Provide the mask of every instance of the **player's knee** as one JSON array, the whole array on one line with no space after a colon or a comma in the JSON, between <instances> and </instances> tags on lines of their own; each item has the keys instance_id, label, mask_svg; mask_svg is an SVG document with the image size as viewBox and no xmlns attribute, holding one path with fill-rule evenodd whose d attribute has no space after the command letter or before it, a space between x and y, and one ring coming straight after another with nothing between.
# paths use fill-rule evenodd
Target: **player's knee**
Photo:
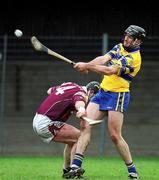
<instances>
[{"instance_id":1,"label":"player's knee","mask_svg":"<svg viewBox=\"0 0 159 180\"><path fill-rule=\"evenodd\" d=\"M90 129L91 127L87 121L83 120L82 119L80 123L80 127L82 130L86 129Z\"/></svg>"},{"instance_id":2,"label":"player's knee","mask_svg":"<svg viewBox=\"0 0 159 180\"><path fill-rule=\"evenodd\" d=\"M66 145L69 147L67 148L72 148L74 145L75 144L77 143L75 142L68 142Z\"/></svg>"},{"instance_id":3,"label":"player's knee","mask_svg":"<svg viewBox=\"0 0 159 180\"><path fill-rule=\"evenodd\" d=\"M110 135L111 139L112 140L114 144L118 144L118 142L120 138L116 133L114 133Z\"/></svg>"},{"instance_id":4,"label":"player's knee","mask_svg":"<svg viewBox=\"0 0 159 180\"><path fill-rule=\"evenodd\" d=\"M77 142L79 137L80 137L81 133L79 130L78 131L74 131L74 133L71 138L73 143L76 143Z\"/></svg>"}]
</instances>

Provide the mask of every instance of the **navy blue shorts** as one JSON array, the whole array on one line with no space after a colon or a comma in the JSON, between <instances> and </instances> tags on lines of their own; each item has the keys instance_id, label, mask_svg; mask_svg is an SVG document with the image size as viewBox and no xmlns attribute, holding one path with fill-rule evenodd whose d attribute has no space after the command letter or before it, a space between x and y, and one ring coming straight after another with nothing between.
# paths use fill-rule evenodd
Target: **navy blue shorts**
<instances>
[{"instance_id":1,"label":"navy blue shorts","mask_svg":"<svg viewBox=\"0 0 159 180\"><path fill-rule=\"evenodd\" d=\"M101 89L91 100L90 102L95 102L93 103L99 104L99 110L109 110L116 111L125 112L128 106L130 99L130 92L115 92L105 91Z\"/></svg>"}]
</instances>

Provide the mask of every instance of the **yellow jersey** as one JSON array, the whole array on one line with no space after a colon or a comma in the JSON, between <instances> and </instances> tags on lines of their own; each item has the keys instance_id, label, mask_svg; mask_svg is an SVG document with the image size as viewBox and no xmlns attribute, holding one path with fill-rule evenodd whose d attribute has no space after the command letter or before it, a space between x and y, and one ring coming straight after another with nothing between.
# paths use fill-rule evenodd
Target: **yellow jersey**
<instances>
[{"instance_id":1,"label":"yellow jersey","mask_svg":"<svg viewBox=\"0 0 159 180\"><path fill-rule=\"evenodd\" d=\"M110 57L112 59L105 65L108 66L112 66L115 64L119 64L120 68L118 72L118 74L109 75L104 75L103 79L100 85L100 86L104 91L121 92L129 92L130 90L130 84L132 80L138 72L140 70L141 64L141 59L140 48L135 48L130 51L129 52L125 50L122 44L120 43L115 46L107 53L105 55Z\"/></svg>"}]
</instances>

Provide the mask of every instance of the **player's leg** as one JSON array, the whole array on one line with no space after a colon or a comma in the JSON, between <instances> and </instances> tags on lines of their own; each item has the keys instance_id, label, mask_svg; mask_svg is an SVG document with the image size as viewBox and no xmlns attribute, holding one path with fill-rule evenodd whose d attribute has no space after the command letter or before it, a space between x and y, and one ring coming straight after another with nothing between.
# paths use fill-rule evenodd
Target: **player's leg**
<instances>
[{"instance_id":1,"label":"player's leg","mask_svg":"<svg viewBox=\"0 0 159 180\"><path fill-rule=\"evenodd\" d=\"M75 153L74 159L71 166L72 170L67 174L67 178L74 178L76 174L76 171L81 169L82 164L84 157L84 155L88 146L90 142L91 136L91 129L92 127L86 121L82 120L81 121L81 134L79 138L77 143L76 154ZM87 110L87 117L95 120L98 119L102 119L104 115L104 113L100 111L99 110L99 105L95 103L90 102L88 105Z\"/></svg>"},{"instance_id":2,"label":"player's leg","mask_svg":"<svg viewBox=\"0 0 159 180\"><path fill-rule=\"evenodd\" d=\"M92 126L89 125L87 121L81 120L81 134L78 140L77 145L76 152L77 156L77 160L79 157L82 161L83 160L84 155L88 146L90 142L91 136L91 130ZM98 119L102 119L104 115L104 113L100 111L99 110L99 105L95 103L91 102L90 102L87 108L87 117L95 120ZM80 167L82 162L76 163L75 159L74 158L73 165L76 165ZM82 155L81 156L81 157L78 156ZM76 154L75 157L76 159Z\"/></svg>"},{"instance_id":3,"label":"player's leg","mask_svg":"<svg viewBox=\"0 0 159 180\"><path fill-rule=\"evenodd\" d=\"M109 111L108 114L108 128L110 136L112 140L116 146L118 151L128 168L129 175L133 178L133 177L137 179L138 177L138 175L135 167L133 163L131 155L128 144L126 142L122 136L122 132L123 118L123 113L118 111Z\"/></svg>"},{"instance_id":4,"label":"player's leg","mask_svg":"<svg viewBox=\"0 0 159 180\"><path fill-rule=\"evenodd\" d=\"M92 126L90 126L88 122L84 120L81 120L80 126L81 128L81 134L79 139L78 140L76 152L82 154L84 154L86 150L88 145L89 145L91 137L91 130ZM94 120L101 119L102 119L105 114L104 112L100 111L99 110L99 105L95 103L91 102L88 104L87 111L87 117Z\"/></svg>"},{"instance_id":5,"label":"player's leg","mask_svg":"<svg viewBox=\"0 0 159 180\"><path fill-rule=\"evenodd\" d=\"M78 139L78 138L80 135L80 131L76 128L70 125L66 124L59 130L58 131L53 139L54 142L66 143L63 154L64 159L63 170L64 174L70 170L70 166L72 162L72 160L74 156L76 148L76 143Z\"/></svg>"},{"instance_id":6,"label":"player's leg","mask_svg":"<svg viewBox=\"0 0 159 180\"><path fill-rule=\"evenodd\" d=\"M66 144L63 152L63 156L64 160L63 169L68 169L70 167L71 161L71 156L72 144L70 145L71 144Z\"/></svg>"},{"instance_id":7,"label":"player's leg","mask_svg":"<svg viewBox=\"0 0 159 180\"><path fill-rule=\"evenodd\" d=\"M64 168L68 168L66 167L70 166L70 161L71 163L75 152L76 143L80 134L80 130L72 126L62 122L58 121L53 121L51 120L46 116L40 114L36 114L33 121L33 127L34 131L45 143L49 143L52 141L63 143L67 144L64 151Z\"/></svg>"},{"instance_id":8,"label":"player's leg","mask_svg":"<svg viewBox=\"0 0 159 180\"><path fill-rule=\"evenodd\" d=\"M108 114L108 128L110 136L112 140L116 146L119 152L126 163L130 163L132 160L130 153L129 148L127 144L123 138L121 132L122 127L123 123L123 113L116 111L109 111Z\"/></svg>"}]
</instances>

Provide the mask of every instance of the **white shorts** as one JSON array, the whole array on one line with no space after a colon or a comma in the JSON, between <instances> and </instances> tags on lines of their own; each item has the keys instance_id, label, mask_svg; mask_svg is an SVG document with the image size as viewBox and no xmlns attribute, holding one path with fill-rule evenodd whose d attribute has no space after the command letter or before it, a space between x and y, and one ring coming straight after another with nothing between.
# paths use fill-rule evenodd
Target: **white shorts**
<instances>
[{"instance_id":1,"label":"white shorts","mask_svg":"<svg viewBox=\"0 0 159 180\"><path fill-rule=\"evenodd\" d=\"M53 121L48 117L44 115L38 114L37 113L34 117L33 122L33 129L36 134L41 138L43 142L48 143L52 142L51 141L54 137L58 131L65 123L57 121ZM52 130L52 131L49 130L50 126Z\"/></svg>"}]
</instances>

